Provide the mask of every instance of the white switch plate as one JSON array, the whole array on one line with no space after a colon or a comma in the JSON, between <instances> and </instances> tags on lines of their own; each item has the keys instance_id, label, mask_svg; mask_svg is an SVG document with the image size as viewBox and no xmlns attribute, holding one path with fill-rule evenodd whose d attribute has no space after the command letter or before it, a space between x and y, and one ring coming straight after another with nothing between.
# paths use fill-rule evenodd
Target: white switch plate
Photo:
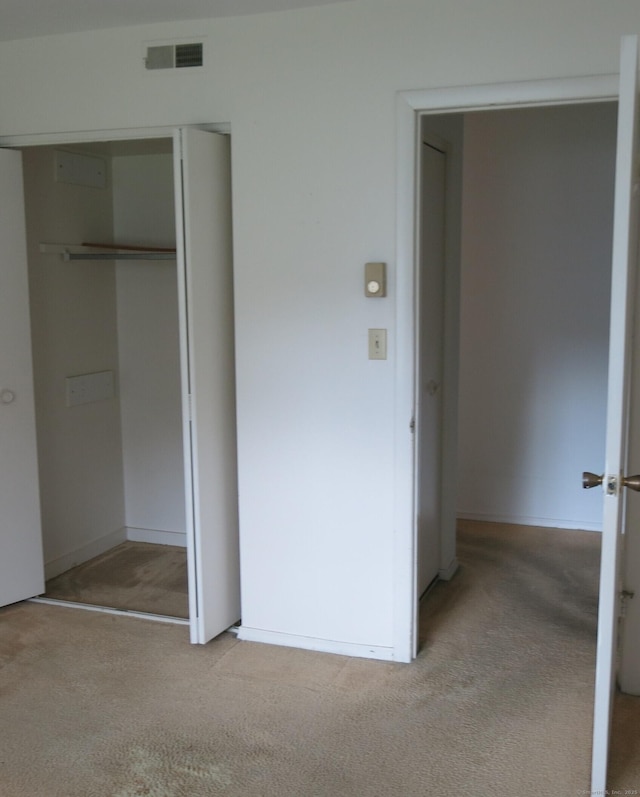
<instances>
[{"instance_id":1,"label":"white switch plate","mask_svg":"<svg viewBox=\"0 0 640 797\"><path fill-rule=\"evenodd\" d=\"M104 371L66 378L66 406L70 407L114 398L115 393L114 388L114 371Z\"/></svg>"},{"instance_id":2,"label":"white switch plate","mask_svg":"<svg viewBox=\"0 0 640 797\"><path fill-rule=\"evenodd\" d=\"M368 329L368 344L369 360L387 360L387 329Z\"/></svg>"}]
</instances>

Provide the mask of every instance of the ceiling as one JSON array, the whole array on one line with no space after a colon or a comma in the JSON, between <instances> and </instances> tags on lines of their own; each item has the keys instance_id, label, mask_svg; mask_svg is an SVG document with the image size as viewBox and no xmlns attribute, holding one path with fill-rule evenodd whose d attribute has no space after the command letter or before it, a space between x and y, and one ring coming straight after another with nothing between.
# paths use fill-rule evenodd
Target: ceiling
<instances>
[{"instance_id":1,"label":"ceiling","mask_svg":"<svg viewBox=\"0 0 640 797\"><path fill-rule=\"evenodd\" d=\"M0 0L0 41L5 41L49 35L134 25L252 14L317 6L350 1L346 0Z\"/></svg>"}]
</instances>

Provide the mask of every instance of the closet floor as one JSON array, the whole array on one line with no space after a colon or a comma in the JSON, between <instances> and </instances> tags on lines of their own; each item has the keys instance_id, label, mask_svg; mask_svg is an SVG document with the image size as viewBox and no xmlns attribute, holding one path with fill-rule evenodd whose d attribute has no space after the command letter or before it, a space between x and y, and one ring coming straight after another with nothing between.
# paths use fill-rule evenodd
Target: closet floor
<instances>
[{"instance_id":1,"label":"closet floor","mask_svg":"<svg viewBox=\"0 0 640 797\"><path fill-rule=\"evenodd\" d=\"M182 618L188 618L188 593L186 548L138 542L125 542L106 552L47 581L45 597L49 598Z\"/></svg>"}]
</instances>

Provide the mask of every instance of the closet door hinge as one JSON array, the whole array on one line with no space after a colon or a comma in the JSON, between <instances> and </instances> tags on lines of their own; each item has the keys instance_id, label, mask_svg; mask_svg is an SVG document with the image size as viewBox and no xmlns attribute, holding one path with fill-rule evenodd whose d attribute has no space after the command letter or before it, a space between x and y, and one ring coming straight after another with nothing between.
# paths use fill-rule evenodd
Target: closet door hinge
<instances>
[{"instance_id":1,"label":"closet door hinge","mask_svg":"<svg viewBox=\"0 0 640 797\"><path fill-rule=\"evenodd\" d=\"M187 397L187 410L188 418L189 422L192 422L193 418L192 407L192 394L188 394Z\"/></svg>"}]
</instances>

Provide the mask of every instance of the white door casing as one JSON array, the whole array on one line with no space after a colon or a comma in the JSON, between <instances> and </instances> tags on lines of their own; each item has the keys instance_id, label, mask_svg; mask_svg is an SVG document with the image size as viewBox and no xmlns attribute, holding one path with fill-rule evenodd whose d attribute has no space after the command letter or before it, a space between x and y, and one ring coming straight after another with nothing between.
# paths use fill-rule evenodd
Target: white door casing
<instances>
[{"instance_id":1,"label":"white door casing","mask_svg":"<svg viewBox=\"0 0 640 797\"><path fill-rule=\"evenodd\" d=\"M0 605L4 606L44 592L44 570L41 531L33 387L23 183L21 152L0 149L0 185L2 192L0 220L0 338L3 342L0 358L0 503L2 509L0 516Z\"/></svg>"},{"instance_id":2,"label":"white door casing","mask_svg":"<svg viewBox=\"0 0 640 797\"><path fill-rule=\"evenodd\" d=\"M231 205L230 138L226 136L189 128L181 128L174 133L178 274L180 314L186 497L193 496L193 512L187 511L187 527L191 641L204 644L240 619L240 595L235 390Z\"/></svg>"},{"instance_id":3,"label":"white door casing","mask_svg":"<svg viewBox=\"0 0 640 797\"><path fill-rule=\"evenodd\" d=\"M416 145L421 118L428 114L464 113L469 111L608 101L618 99L618 83L616 75L429 89L400 92L397 97L397 234L396 323L395 428L395 525L399 532L395 535L394 580L394 660L410 661L417 655L417 539L415 519L415 456L409 422L415 411L416 326L414 281L416 228L418 221L415 200L419 175ZM456 316L456 297L459 291L459 276L453 267L445 275L445 321L444 368L452 373L457 371L457 350L451 325ZM447 447L455 446L455 435L451 433L445 441L444 457L451 453ZM452 534L456 526L447 515L442 525ZM447 536L441 543L453 550L453 541ZM450 419L454 429L456 419Z\"/></svg>"},{"instance_id":4,"label":"white door casing","mask_svg":"<svg viewBox=\"0 0 640 797\"><path fill-rule=\"evenodd\" d=\"M615 181L609 361L604 480L604 503L599 602L591 792L605 794L613 697L615 685L618 624L620 601L620 563L623 544L623 526L627 492L621 484L626 469L631 359L633 328L635 273L637 268L638 212L637 138L638 90L638 40L636 36L626 36L622 38Z\"/></svg>"}]
</instances>

